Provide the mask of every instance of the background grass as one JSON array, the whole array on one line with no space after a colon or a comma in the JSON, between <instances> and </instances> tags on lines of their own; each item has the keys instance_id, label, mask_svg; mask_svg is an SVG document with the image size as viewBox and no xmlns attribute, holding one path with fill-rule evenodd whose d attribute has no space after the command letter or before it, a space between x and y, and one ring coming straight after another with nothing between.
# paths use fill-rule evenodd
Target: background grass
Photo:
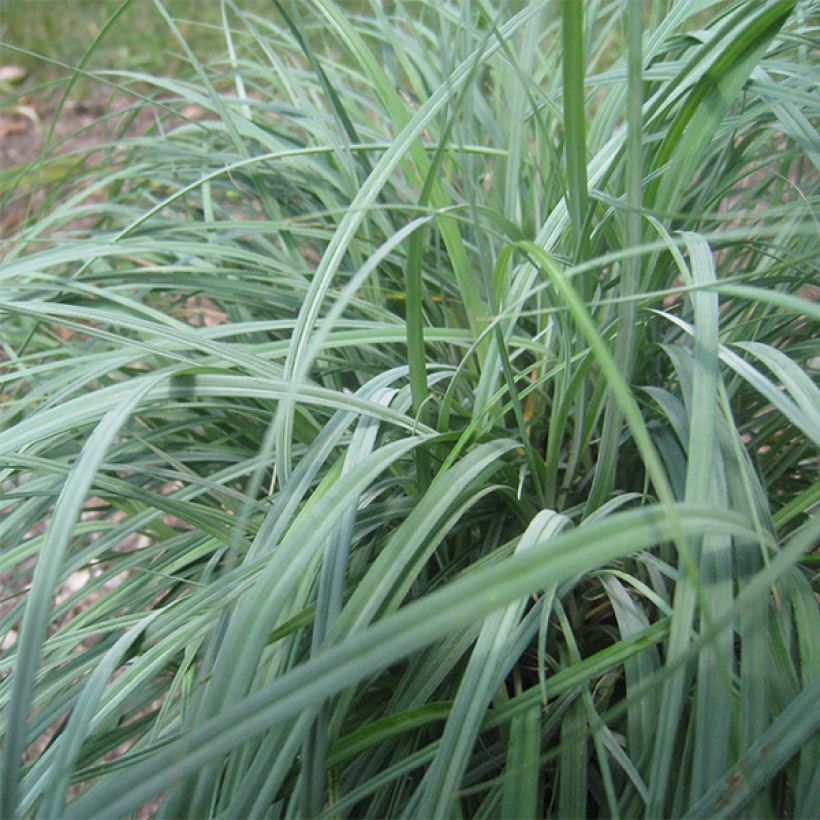
<instances>
[{"instance_id":1,"label":"background grass","mask_svg":"<svg viewBox=\"0 0 820 820\"><path fill-rule=\"evenodd\" d=\"M3 816L377 817L808 816L817 802L818 609L815 594L819 434L815 300L818 174L812 2L771 2L429 3L212 3L202 38L176 5L128 3L87 57L85 80L131 101L104 145L42 158L2 191L28 209L0 264L2 351L0 601ZM130 18L145 22L162 57L114 66ZM126 117L154 112L147 133L135 137Z\"/></svg>"},{"instance_id":2,"label":"background grass","mask_svg":"<svg viewBox=\"0 0 820 820\"><path fill-rule=\"evenodd\" d=\"M100 34L108 21L121 4L118 0L0 0L0 39L4 43L71 66L79 64L89 46ZM90 68L119 67L169 74L182 70L185 62L170 31L159 23L153 3L142 0L130 8L122 24L114 26L94 50ZM171 0L167 5L184 35L202 48L220 50L224 44L220 29L221 11L219 0ZM16 53L8 49L0 52L5 62L23 65L29 72L28 83L50 82L65 76L65 70L33 55ZM242 8L260 13L270 8L269 0L247 0ZM91 83L80 86L79 91L98 92L100 87Z\"/></svg>"}]
</instances>

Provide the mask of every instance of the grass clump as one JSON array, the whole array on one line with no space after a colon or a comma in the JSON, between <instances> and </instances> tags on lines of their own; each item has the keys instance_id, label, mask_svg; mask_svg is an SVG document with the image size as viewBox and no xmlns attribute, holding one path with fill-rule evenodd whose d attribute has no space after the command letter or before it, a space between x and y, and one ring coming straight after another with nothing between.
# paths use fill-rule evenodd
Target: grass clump
<instances>
[{"instance_id":1,"label":"grass clump","mask_svg":"<svg viewBox=\"0 0 820 820\"><path fill-rule=\"evenodd\" d=\"M176 76L110 69L86 72L155 109L155 125L143 136L114 140L93 163L45 155L25 178L62 169L5 248L0 274L4 367L0 447L4 514L0 527L3 769L0 816L378 817L807 816L817 804L818 610L811 584L818 531L816 301L817 105L811 68L814 4L792 0L563 3L275 3L263 10L226 0L216 23L225 54L191 45L171 10L157 0L152 12L188 68ZM110 31L138 12L126 1ZM8 203L26 193L5 185Z\"/></svg>"}]
</instances>

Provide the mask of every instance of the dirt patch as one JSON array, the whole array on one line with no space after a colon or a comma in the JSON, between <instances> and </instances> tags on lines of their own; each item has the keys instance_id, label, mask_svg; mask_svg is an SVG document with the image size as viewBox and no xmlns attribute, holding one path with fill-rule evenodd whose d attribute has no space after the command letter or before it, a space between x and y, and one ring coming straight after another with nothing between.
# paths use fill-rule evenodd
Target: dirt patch
<instances>
[{"instance_id":1,"label":"dirt patch","mask_svg":"<svg viewBox=\"0 0 820 820\"><path fill-rule=\"evenodd\" d=\"M43 151L47 134L56 113L53 104L44 104L25 97L14 108L0 113L0 169L4 170L38 159ZM105 114L104 107L88 101L67 101L55 126L50 140L55 151L64 152L91 147L105 141L104 127L100 120Z\"/></svg>"},{"instance_id":2,"label":"dirt patch","mask_svg":"<svg viewBox=\"0 0 820 820\"><path fill-rule=\"evenodd\" d=\"M90 162L95 148L109 142L118 134L122 136L142 133L150 126L151 111L137 112L126 125L123 117L127 115L124 109L112 116L106 116L106 109L102 104L92 101L67 101L57 117L56 103L22 96L13 105L0 108L0 177L3 181L0 196L0 237L7 238L13 236L23 223L30 208L41 200L43 187L60 181L61 169L53 165L39 174L35 162L44 156L54 157L77 152L78 162L84 153Z\"/></svg>"},{"instance_id":3,"label":"dirt patch","mask_svg":"<svg viewBox=\"0 0 820 820\"><path fill-rule=\"evenodd\" d=\"M76 169L75 163L66 159L65 170L53 159L68 155L89 166L103 156L94 149L114 146L121 141L144 134L156 126L160 109L142 103L135 105L133 100L126 97L115 98L67 100L58 113L56 100L37 99L31 95L16 98L13 104L0 104L0 238L10 238L24 221L31 206L38 202L45 186L60 182L60 176ZM198 106L188 105L182 109L180 118L162 111L163 127L169 127L185 121L204 119L206 112ZM46 156L50 161L41 174L35 163Z\"/></svg>"}]
</instances>

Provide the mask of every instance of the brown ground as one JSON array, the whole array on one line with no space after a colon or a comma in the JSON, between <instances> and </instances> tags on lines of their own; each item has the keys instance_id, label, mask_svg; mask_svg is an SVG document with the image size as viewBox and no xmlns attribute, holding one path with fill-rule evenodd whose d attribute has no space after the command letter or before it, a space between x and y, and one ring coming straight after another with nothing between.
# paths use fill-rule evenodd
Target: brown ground
<instances>
[{"instance_id":1,"label":"brown ground","mask_svg":"<svg viewBox=\"0 0 820 820\"><path fill-rule=\"evenodd\" d=\"M85 149L111 140L120 134L125 121L127 100L104 100L91 99L69 100L64 104L49 143L51 152L60 153ZM37 159L45 146L45 138L56 113L56 101L25 96L11 104L4 104L0 97L0 172ZM152 110L144 108L127 128L126 136L144 132L154 120ZM120 112L114 116L105 117L106 111Z\"/></svg>"},{"instance_id":2,"label":"brown ground","mask_svg":"<svg viewBox=\"0 0 820 820\"><path fill-rule=\"evenodd\" d=\"M9 238L20 225L29 198L17 196L25 188L31 188L31 175L15 191L16 169L22 178L28 164L38 159L45 149L52 156L76 152L80 155L88 152L87 163L93 161L93 147L146 133L156 121L157 110L150 106L143 106L134 114L132 100L126 97L114 99L105 94L99 99L92 98L69 100L62 107L47 146L46 139L57 112L57 100L28 95L17 98L5 96L0 85L0 239ZM202 119L206 113L197 105L187 105L180 111L184 119ZM166 114L164 118L167 127L169 121Z\"/></svg>"},{"instance_id":3,"label":"brown ground","mask_svg":"<svg viewBox=\"0 0 820 820\"><path fill-rule=\"evenodd\" d=\"M0 238L8 238L20 226L29 197L19 197L20 189L31 185L30 177L21 183L17 181L15 172L18 168L22 179L28 165L38 159L46 147L46 138L56 113L56 101L25 96L10 104L4 104L0 98L0 178L5 178L0 193ZM92 100L69 100L63 106L48 144L48 154L55 155L85 151L103 143L110 142L121 130L125 123L123 114L105 118L106 108L103 102ZM130 136L144 132L153 121L152 112L146 108L140 112L128 126L125 134ZM121 102L118 107L121 111L125 106Z\"/></svg>"},{"instance_id":4,"label":"brown ground","mask_svg":"<svg viewBox=\"0 0 820 820\"><path fill-rule=\"evenodd\" d=\"M6 169L35 160L43 149L47 131L53 119L55 111L53 104L26 97L12 108L0 111L0 169ZM105 112L102 106L90 101L68 101L64 107L53 134L51 142L61 152L84 148L97 144L104 139L101 125L95 124Z\"/></svg>"}]
</instances>

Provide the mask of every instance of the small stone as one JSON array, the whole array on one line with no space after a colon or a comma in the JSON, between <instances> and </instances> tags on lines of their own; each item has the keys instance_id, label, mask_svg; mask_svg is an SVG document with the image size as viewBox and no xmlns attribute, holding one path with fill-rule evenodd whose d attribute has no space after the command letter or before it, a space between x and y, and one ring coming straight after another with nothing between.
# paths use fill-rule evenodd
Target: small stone
<instances>
[{"instance_id":1,"label":"small stone","mask_svg":"<svg viewBox=\"0 0 820 820\"><path fill-rule=\"evenodd\" d=\"M0 83L5 83L11 85L19 83L27 76L28 72L24 67L16 65L5 65L0 67Z\"/></svg>"}]
</instances>

